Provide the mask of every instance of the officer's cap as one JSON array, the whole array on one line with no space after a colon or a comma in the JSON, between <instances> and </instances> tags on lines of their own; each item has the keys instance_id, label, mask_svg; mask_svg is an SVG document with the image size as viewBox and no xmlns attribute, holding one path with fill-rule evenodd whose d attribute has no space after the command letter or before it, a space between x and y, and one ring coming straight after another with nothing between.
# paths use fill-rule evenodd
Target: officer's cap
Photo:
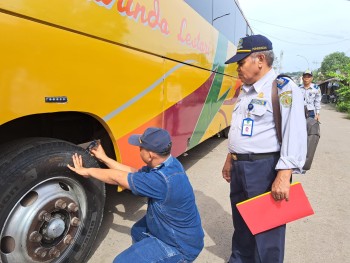
<instances>
[{"instance_id":1,"label":"officer's cap","mask_svg":"<svg viewBox=\"0 0 350 263\"><path fill-rule=\"evenodd\" d=\"M245 58L251 54L251 53L263 51L272 50L272 43L269 39L264 36L260 35L250 35L252 36L245 37L240 39L237 48L237 53L231 58L224 63L228 64L237 62Z\"/></svg>"},{"instance_id":2,"label":"officer's cap","mask_svg":"<svg viewBox=\"0 0 350 263\"><path fill-rule=\"evenodd\" d=\"M314 76L313 75L312 71L308 69L308 71L307 69L304 73L303 71L303 76L308 75Z\"/></svg>"}]
</instances>

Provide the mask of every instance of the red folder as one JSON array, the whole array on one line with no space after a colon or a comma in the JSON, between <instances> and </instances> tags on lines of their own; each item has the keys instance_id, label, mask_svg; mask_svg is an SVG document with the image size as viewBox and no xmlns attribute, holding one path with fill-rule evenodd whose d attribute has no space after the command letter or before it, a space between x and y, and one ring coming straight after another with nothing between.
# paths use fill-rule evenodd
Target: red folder
<instances>
[{"instance_id":1,"label":"red folder","mask_svg":"<svg viewBox=\"0 0 350 263\"><path fill-rule=\"evenodd\" d=\"M291 185L289 197L289 201L284 200L280 201L274 201L270 191L237 204L236 206L253 235L304 217L314 214L314 212L302 187L301 183L298 182Z\"/></svg>"}]
</instances>

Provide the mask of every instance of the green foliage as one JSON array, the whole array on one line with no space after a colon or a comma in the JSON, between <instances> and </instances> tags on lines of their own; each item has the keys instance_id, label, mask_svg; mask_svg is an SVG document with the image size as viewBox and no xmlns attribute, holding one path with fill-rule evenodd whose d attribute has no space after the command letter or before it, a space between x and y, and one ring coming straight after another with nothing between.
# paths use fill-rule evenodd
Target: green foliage
<instances>
[{"instance_id":1,"label":"green foliage","mask_svg":"<svg viewBox=\"0 0 350 263\"><path fill-rule=\"evenodd\" d=\"M317 69L313 71L313 82L317 83L318 82L322 80L323 80L323 76L320 70L321 69Z\"/></svg>"},{"instance_id":2,"label":"green foliage","mask_svg":"<svg viewBox=\"0 0 350 263\"><path fill-rule=\"evenodd\" d=\"M332 73L335 73L341 71L344 67L350 63L350 58L346 56L344 52L335 52L326 56L323 60L321 66L320 71L326 79L327 78L331 77Z\"/></svg>"},{"instance_id":3,"label":"green foliage","mask_svg":"<svg viewBox=\"0 0 350 263\"><path fill-rule=\"evenodd\" d=\"M343 85L341 84L339 89L336 92L339 97L339 101L348 102L350 102L350 87L345 85Z\"/></svg>"},{"instance_id":4,"label":"green foliage","mask_svg":"<svg viewBox=\"0 0 350 263\"><path fill-rule=\"evenodd\" d=\"M337 111L342 112L349 112L350 108L350 103L347 103L343 101L341 101L337 103L336 107Z\"/></svg>"},{"instance_id":5,"label":"green foliage","mask_svg":"<svg viewBox=\"0 0 350 263\"><path fill-rule=\"evenodd\" d=\"M339 81L339 89L335 90L338 97L338 102L336 106L337 110L341 112L347 112L349 117L350 117L350 61L348 64L342 65L342 66L338 68L337 72L331 72L328 74L332 77L336 77Z\"/></svg>"}]
</instances>

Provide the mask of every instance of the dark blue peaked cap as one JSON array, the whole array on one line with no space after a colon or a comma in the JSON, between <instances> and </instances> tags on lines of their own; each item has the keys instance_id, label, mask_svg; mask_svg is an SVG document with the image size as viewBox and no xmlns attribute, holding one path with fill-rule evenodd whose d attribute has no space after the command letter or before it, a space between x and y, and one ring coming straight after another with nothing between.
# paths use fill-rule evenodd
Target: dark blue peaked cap
<instances>
[{"instance_id":1,"label":"dark blue peaked cap","mask_svg":"<svg viewBox=\"0 0 350 263\"><path fill-rule=\"evenodd\" d=\"M146 129L144 133L141 135L139 134L131 135L128 140L129 144L145 148L147 150L157 153L164 153L169 151L171 144L171 138L169 133L165 130L160 128L155 127L151 127Z\"/></svg>"},{"instance_id":2,"label":"dark blue peaked cap","mask_svg":"<svg viewBox=\"0 0 350 263\"><path fill-rule=\"evenodd\" d=\"M250 35L252 36L245 37L240 39L237 47L237 51L235 55L224 63L227 64L238 62L248 56L252 53L257 52L269 50L272 50L272 43L269 39L264 36L260 35Z\"/></svg>"}]
</instances>

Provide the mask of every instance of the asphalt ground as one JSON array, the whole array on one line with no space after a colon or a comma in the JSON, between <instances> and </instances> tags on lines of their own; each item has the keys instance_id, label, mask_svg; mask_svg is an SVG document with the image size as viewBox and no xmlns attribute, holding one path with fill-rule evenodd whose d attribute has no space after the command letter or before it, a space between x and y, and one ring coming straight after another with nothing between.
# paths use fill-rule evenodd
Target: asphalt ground
<instances>
[{"instance_id":1,"label":"asphalt ground","mask_svg":"<svg viewBox=\"0 0 350 263\"><path fill-rule=\"evenodd\" d=\"M321 136L311 169L304 175L293 175L293 181L301 182L315 212L314 215L287 224L285 263L341 263L350 262L350 202L348 197L350 188L350 120L343 114L335 111L331 104L325 104L321 111ZM195 192L196 200L200 213L205 234L205 247L194 263L219 263L226 262L230 255L231 247L231 238L233 231L229 198L229 184L222 179L221 171L227 152L227 140L223 138L213 137L190 151L184 156L179 157L187 172ZM146 199L134 196L129 192L117 193L115 186L108 186L104 217L100 231L92 251L88 263L111 263L115 256L131 245L130 227L146 213Z\"/></svg>"}]
</instances>

